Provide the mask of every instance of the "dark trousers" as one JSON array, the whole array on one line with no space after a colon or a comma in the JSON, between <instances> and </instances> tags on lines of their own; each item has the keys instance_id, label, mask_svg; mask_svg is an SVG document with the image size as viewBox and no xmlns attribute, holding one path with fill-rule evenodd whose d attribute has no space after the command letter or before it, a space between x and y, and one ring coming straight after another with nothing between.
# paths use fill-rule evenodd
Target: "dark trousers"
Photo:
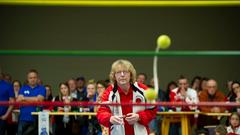
<instances>
[{"instance_id":1,"label":"dark trousers","mask_svg":"<svg viewBox=\"0 0 240 135\"><path fill-rule=\"evenodd\" d=\"M18 128L18 130L17 135L38 135L38 131L37 122L31 122L23 121L19 121Z\"/></svg>"},{"instance_id":2,"label":"dark trousers","mask_svg":"<svg viewBox=\"0 0 240 135\"><path fill-rule=\"evenodd\" d=\"M0 120L0 135L5 135L6 127L7 124L6 121L2 120Z\"/></svg>"},{"instance_id":3,"label":"dark trousers","mask_svg":"<svg viewBox=\"0 0 240 135\"><path fill-rule=\"evenodd\" d=\"M9 124L8 122L7 127L7 135L16 135L18 127L17 123L13 123Z\"/></svg>"}]
</instances>

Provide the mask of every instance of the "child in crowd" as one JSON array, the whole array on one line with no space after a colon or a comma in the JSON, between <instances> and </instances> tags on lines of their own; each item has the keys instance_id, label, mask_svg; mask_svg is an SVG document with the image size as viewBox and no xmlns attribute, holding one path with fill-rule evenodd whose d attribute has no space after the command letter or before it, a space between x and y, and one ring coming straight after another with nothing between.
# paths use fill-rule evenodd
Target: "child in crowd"
<instances>
[{"instance_id":1,"label":"child in crowd","mask_svg":"<svg viewBox=\"0 0 240 135\"><path fill-rule=\"evenodd\" d=\"M229 118L230 125L227 127L227 131L228 135L232 134L233 135L239 135L240 133L240 125L239 127L240 122L240 118L239 114L234 112L234 113L231 114Z\"/></svg>"}]
</instances>

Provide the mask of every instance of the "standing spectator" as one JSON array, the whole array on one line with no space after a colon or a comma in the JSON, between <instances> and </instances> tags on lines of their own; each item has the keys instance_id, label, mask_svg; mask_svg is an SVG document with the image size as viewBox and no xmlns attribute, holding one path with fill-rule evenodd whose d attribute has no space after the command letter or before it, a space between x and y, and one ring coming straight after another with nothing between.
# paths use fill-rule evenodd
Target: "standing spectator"
<instances>
[{"instance_id":1,"label":"standing spectator","mask_svg":"<svg viewBox=\"0 0 240 135\"><path fill-rule=\"evenodd\" d=\"M200 87L201 77L199 76L195 76L192 81L191 84L191 88L197 91L199 91Z\"/></svg>"},{"instance_id":2,"label":"standing spectator","mask_svg":"<svg viewBox=\"0 0 240 135\"><path fill-rule=\"evenodd\" d=\"M7 134L10 135L16 135L17 131L18 124L18 120L19 114L14 112L12 112L11 115L9 115L7 122ZM17 98L19 92L21 87L21 82L17 80L14 80L13 82L14 98ZM20 109L15 107L14 107L13 109Z\"/></svg>"},{"instance_id":3,"label":"standing spectator","mask_svg":"<svg viewBox=\"0 0 240 135\"><path fill-rule=\"evenodd\" d=\"M55 131L56 135L71 135L72 133L72 128L71 124L70 119L72 119L72 117L68 115L63 115L65 116L55 116L55 121L56 127ZM67 103L70 103L72 99L70 95L70 92L69 87L67 83L60 83L59 86L59 94L60 95L56 96L55 101ZM70 112L71 110L71 106L57 106L59 107L55 107L55 110L59 112Z\"/></svg>"},{"instance_id":4,"label":"standing spectator","mask_svg":"<svg viewBox=\"0 0 240 135\"><path fill-rule=\"evenodd\" d=\"M111 135L123 135L121 134L130 135L146 135L150 134L148 126L149 122L156 116L156 107L154 106L124 106L102 106L98 109L97 116L99 123L105 125L103 126L109 127ZM148 88L144 85L136 82L136 71L133 66L129 61L125 60L116 60L112 65L110 73L110 79L114 85L108 87L105 91L102 97L102 102L106 103L110 102L115 103L143 103L147 102L144 96L144 90Z\"/></svg>"},{"instance_id":5,"label":"standing spectator","mask_svg":"<svg viewBox=\"0 0 240 135\"><path fill-rule=\"evenodd\" d=\"M70 94L71 92L70 96L75 99L77 99L77 89L76 80L72 78L73 79L69 79L68 81L68 85L70 89Z\"/></svg>"},{"instance_id":6,"label":"standing spectator","mask_svg":"<svg viewBox=\"0 0 240 135\"><path fill-rule=\"evenodd\" d=\"M4 80L0 80L0 101L5 101L14 102L14 94L12 85L8 82ZM13 108L13 106L0 106L0 135L5 135L6 130L7 126L7 121L6 121L9 115L10 115Z\"/></svg>"},{"instance_id":7,"label":"standing spectator","mask_svg":"<svg viewBox=\"0 0 240 135\"><path fill-rule=\"evenodd\" d=\"M216 81L212 79L210 79L209 81L208 79L206 90L203 90L199 96L200 103L201 102L225 102L226 100L226 99L223 93L218 90L218 86ZM219 120L217 118L213 117L204 116L200 115L198 119L198 127L201 128L207 124L208 125L219 125ZM205 106L201 106L200 109L201 112L207 112L218 113L226 111L224 107L219 107L213 106L209 107Z\"/></svg>"},{"instance_id":8,"label":"standing spectator","mask_svg":"<svg viewBox=\"0 0 240 135\"><path fill-rule=\"evenodd\" d=\"M76 81L73 79L68 80L68 82L71 94L70 95L73 99L75 101L85 102L88 101L87 96L87 92L85 84L86 82L84 77L78 77L76 80ZM72 131L74 135L78 135L79 134L83 135L87 135L88 131L88 117L86 116L75 116L72 122ZM81 106L76 108L72 111L77 111L81 112L85 111L83 106Z\"/></svg>"},{"instance_id":9,"label":"standing spectator","mask_svg":"<svg viewBox=\"0 0 240 135\"><path fill-rule=\"evenodd\" d=\"M99 125L97 120L96 117L92 117L89 121L88 119L88 135L97 135L101 134L101 129L100 125ZM89 83L87 85L87 97L89 102L96 102L97 100L96 85L94 82L95 81L89 81ZM91 112L96 112L95 106L90 106L87 108L85 108L86 111Z\"/></svg>"},{"instance_id":10,"label":"standing spectator","mask_svg":"<svg viewBox=\"0 0 240 135\"><path fill-rule=\"evenodd\" d=\"M85 84L86 86L86 81L84 77L80 77L76 79L77 89L77 101L80 101L84 102L88 101L87 96L87 92ZM88 131L88 117L86 116L79 116L75 118L73 123L74 127L78 127L79 129L80 134L83 135L87 135ZM78 110L81 112L83 112L85 107L81 106L80 106ZM78 132L77 130L76 133L74 134L78 134L77 132Z\"/></svg>"},{"instance_id":11,"label":"standing spectator","mask_svg":"<svg viewBox=\"0 0 240 135\"><path fill-rule=\"evenodd\" d=\"M230 124L227 128L227 133L230 134L231 133L233 135L239 135L240 133L240 117L238 113L232 113L229 118Z\"/></svg>"},{"instance_id":12,"label":"standing spectator","mask_svg":"<svg viewBox=\"0 0 240 135\"><path fill-rule=\"evenodd\" d=\"M147 75L144 73L139 73L137 76L137 82L139 83L146 84L147 79Z\"/></svg>"},{"instance_id":13,"label":"standing spectator","mask_svg":"<svg viewBox=\"0 0 240 135\"><path fill-rule=\"evenodd\" d=\"M46 96L46 91L45 87L37 84L38 78L38 73L36 70L32 69L33 70L29 70L27 74L27 85L24 86L20 89L19 94L17 98L17 102L39 102L44 101L44 97ZM18 128L18 135L36 135L38 134L37 125L37 118L30 113L38 111L39 107L35 106L23 106L25 107L20 107L20 114Z\"/></svg>"}]
</instances>

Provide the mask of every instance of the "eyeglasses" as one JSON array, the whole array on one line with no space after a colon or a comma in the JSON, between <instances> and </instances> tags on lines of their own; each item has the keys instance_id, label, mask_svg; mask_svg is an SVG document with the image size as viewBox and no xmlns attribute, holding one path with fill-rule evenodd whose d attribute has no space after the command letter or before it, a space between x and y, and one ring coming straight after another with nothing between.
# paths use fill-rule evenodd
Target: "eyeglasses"
<instances>
[{"instance_id":1,"label":"eyeglasses","mask_svg":"<svg viewBox=\"0 0 240 135\"><path fill-rule=\"evenodd\" d=\"M118 71L114 74L119 75L125 75L129 73L129 71Z\"/></svg>"}]
</instances>

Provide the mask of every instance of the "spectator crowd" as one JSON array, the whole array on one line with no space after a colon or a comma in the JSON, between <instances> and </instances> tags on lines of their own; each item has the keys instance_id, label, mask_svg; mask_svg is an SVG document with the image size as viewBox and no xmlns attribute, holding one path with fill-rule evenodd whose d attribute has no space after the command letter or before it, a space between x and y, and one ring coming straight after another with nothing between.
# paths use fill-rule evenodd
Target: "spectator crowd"
<instances>
[{"instance_id":1,"label":"spectator crowd","mask_svg":"<svg viewBox=\"0 0 240 135\"><path fill-rule=\"evenodd\" d=\"M0 101L19 102L40 102L44 101L53 102L60 102L69 103L74 101L95 102L102 103L102 97L106 89L113 87L113 83L109 79L97 80L87 80L83 76L69 79L59 83L57 95L53 95L53 90L51 85L46 83L39 78L39 74L37 70L31 69L26 73L26 81L22 83L22 81L12 79L11 74L1 73L0 78ZM170 81L165 89L159 89L157 101L174 102L184 102L188 104L203 102L233 102L240 103L240 83L237 81L230 81L226 82L227 95L223 94L223 90L218 89L218 83L215 79L211 78L196 76L191 81L186 77L181 75L176 81ZM0 106L0 135L33 135L38 134L38 121L36 116L31 115L32 112L42 111L65 112L97 112L100 106L77 106L45 106L41 107L37 106ZM180 107L172 106L164 107L158 106L156 110L160 112L167 111L193 111L217 113L231 113L231 116L217 117L213 117L204 115L200 115L190 118L190 122L192 126L192 134L201 135L235 135L240 134L240 108L236 107L203 106L184 106ZM50 116L50 135L109 135L109 129L98 121L97 117L88 118L88 116L58 115L60 116ZM162 116L157 115L149 124L151 134L161 135L161 130L160 126L162 121ZM148 79L146 73L138 73L135 79L139 83L149 87L154 87L154 83L153 79L149 79L150 84L146 83ZM170 135L181 135L181 127L180 123L174 123L170 125ZM215 125L215 127L211 129L207 128L208 125Z\"/></svg>"}]
</instances>

